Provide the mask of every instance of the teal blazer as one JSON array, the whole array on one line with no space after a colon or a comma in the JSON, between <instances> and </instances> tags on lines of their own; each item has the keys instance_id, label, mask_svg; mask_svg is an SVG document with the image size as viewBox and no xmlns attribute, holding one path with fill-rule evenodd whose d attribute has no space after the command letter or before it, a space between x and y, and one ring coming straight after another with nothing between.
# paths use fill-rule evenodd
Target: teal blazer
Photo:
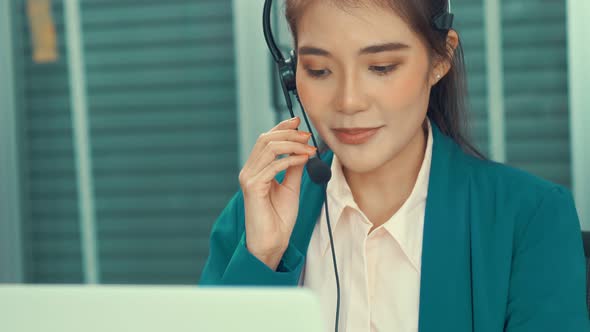
<instances>
[{"instance_id":1,"label":"teal blazer","mask_svg":"<svg viewBox=\"0 0 590 332\"><path fill-rule=\"evenodd\" d=\"M419 313L419 332L453 331L508 332L590 332L590 326L586 302L586 272L580 226L571 193L565 188L502 164L478 159L467 154L432 122L433 136L433 151L424 222ZM288 247L276 271L271 270L248 251L245 245L244 207L242 192L236 193L213 226L210 241L210 253L200 279L200 285L228 285L297 286L314 226L319 216L325 197L322 187L312 182L304 171L301 186L299 213ZM321 158L331 163L333 152L327 151ZM284 172L276 176L280 182L284 176Z\"/></svg>"}]
</instances>

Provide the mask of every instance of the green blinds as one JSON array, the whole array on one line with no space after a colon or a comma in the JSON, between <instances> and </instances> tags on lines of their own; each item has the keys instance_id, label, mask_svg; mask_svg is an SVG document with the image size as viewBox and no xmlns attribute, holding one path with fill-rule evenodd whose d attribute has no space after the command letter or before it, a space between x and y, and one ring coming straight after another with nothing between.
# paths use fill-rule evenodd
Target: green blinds
<instances>
[{"instance_id":1,"label":"green blinds","mask_svg":"<svg viewBox=\"0 0 590 332\"><path fill-rule=\"evenodd\" d=\"M208 253L208 238L212 223L238 188L238 147L231 0L120 1L81 0L81 14L86 70L97 236L101 283L196 284ZM30 190L26 199L32 203L27 223L33 238L29 242L31 256L29 277L32 282L82 282L78 206L69 103L67 60L61 59L58 64L32 65L28 48L24 58L24 80L36 89L27 88L24 126L28 126L26 144ZM53 8L59 31L61 55L65 54L61 1L54 1Z\"/></svg>"},{"instance_id":2,"label":"green blinds","mask_svg":"<svg viewBox=\"0 0 590 332\"><path fill-rule=\"evenodd\" d=\"M502 11L505 107L506 121L506 150L508 163L568 187L571 183L569 135L569 124L567 74L566 5L565 0L554 1L542 0L503 0L501 4Z\"/></svg>"},{"instance_id":3,"label":"green blinds","mask_svg":"<svg viewBox=\"0 0 590 332\"><path fill-rule=\"evenodd\" d=\"M487 101L488 94L487 91L486 72L487 68L486 64L485 41L483 0L452 0L452 11L455 16L454 25L458 32L463 46L465 65L467 80L468 97L467 104L468 108L469 134L474 144L484 155L489 156L489 139Z\"/></svg>"},{"instance_id":4,"label":"green blinds","mask_svg":"<svg viewBox=\"0 0 590 332\"><path fill-rule=\"evenodd\" d=\"M485 13L483 0L453 0L453 11L456 15L456 25L463 39L468 77L473 137L477 146L489 156L489 137L498 133L489 132L486 74L487 67L484 19L500 19L501 28L503 73L504 113L506 163L525 170L554 182L567 186L571 184L568 112L566 22L565 1L529 0L502 0L500 4L501 13L499 18L493 17Z\"/></svg>"},{"instance_id":5,"label":"green blinds","mask_svg":"<svg viewBox=\"0 0 590 332\"><path fill-rule=\"evenodd\" d=\"M16 48L15 52L16 74L19 78L18 91L19 124L22 134L20 145L24 168L21 173L23 177L23 223L25 251L24 261L25 269L25 281L36 283L80 283L83 279L80 236L79 232L76 175L71 120L70 97L67 66L62 7L59 1L55 1L52 10L58 35L59 53L59 62L40 65L32 62L31 38L25 10L25 1L15 1L17 12L15 16Z\"/></svg>"}]
</instances>

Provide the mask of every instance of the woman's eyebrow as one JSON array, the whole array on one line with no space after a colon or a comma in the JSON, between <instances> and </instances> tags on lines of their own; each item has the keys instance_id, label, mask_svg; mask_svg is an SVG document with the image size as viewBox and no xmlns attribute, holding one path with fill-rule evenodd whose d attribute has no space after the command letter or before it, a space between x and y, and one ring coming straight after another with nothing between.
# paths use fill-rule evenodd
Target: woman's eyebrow
<instances>
[{"instance_id":1,"label":"woman's eyebrow","mask_svg":"<svg viewBox=\"0 0 590 332\"><path fill-rule=\"evenodd\" d=\"M364 48L359 51L359 55L367 54L371 54L389 51L395 51L407 49L411 48L407 45L402 43L396 42L392 43L389 43L374 45L369 46Z\"/></svg>"},{"instance_id":2,"label":"woman's eyebrow","mask_svg":"<svg viewBox=\"0 0 590 332\"><path fill-rule=\"evenodd\" d=\"M358 55L373 54L382 52L403 50L411 48L407 45L402 43L396 42L389 43L372 45L363 48L358 51ZM309 46L303 46L299 48L298 53L300 55L315 55L319 56L332 57L331 53L326 50L317 47Z\"/></svg>"}]
</instances>

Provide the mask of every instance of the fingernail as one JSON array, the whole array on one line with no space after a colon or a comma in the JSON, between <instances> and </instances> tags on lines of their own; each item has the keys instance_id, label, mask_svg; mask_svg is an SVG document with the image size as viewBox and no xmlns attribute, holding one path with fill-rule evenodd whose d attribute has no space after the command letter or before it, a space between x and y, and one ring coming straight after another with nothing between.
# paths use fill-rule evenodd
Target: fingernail
<instances>
[{"instance_id":1,"label":"fingernail","mask_svg":"<svg viewBox=\"0 0 590 332\"><path fill-rule=\"evenodd\" d=\"M303 137L307 137L308 139L311 135L311 133L310 132L299 132L298 134L302 136Z\"/></svg>"},{"instance_id":2,"label":"fingernail","mask_svg":"<svg viewBox=\"0 0 590 332\"><path fill-rule=\"evenodd\" d=\"M298 118L299 117L295 117L290 119L289 118L288 122L292 122L297 120Z\"/></svg>"}]
</instances>

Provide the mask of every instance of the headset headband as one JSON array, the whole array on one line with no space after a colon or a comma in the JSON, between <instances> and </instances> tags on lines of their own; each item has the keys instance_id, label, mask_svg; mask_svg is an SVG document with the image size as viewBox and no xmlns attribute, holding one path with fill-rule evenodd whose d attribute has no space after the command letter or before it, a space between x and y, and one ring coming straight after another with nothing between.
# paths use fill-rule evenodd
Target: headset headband
<instances>
[{"instance_id":1,"label":"headset headband","mask_svg":"<svg viewBox=\"0 0 590 332\"><path fill-rule=\"evenodd\" d=\"M448 9L447 11L435 16L433 19L433 24L436 29L443 31L447 31L452 28L454 16L451 11L451 0L448 0Z\"/></svg>"},{"instance_id":2,"label":"headset headband","mask_svg":"<svg viewBox=\"0 0 590 332\"><path fill-rule=\"evenodd\" d=\"M282 54L276 44L272 32L271 25L270 21L271 13L272 0L266 0L264 4L263 15L263 30L265 39L268 47L274 59L277 63L284 61L284 58Z\"/></svg>"}]
</instances>

